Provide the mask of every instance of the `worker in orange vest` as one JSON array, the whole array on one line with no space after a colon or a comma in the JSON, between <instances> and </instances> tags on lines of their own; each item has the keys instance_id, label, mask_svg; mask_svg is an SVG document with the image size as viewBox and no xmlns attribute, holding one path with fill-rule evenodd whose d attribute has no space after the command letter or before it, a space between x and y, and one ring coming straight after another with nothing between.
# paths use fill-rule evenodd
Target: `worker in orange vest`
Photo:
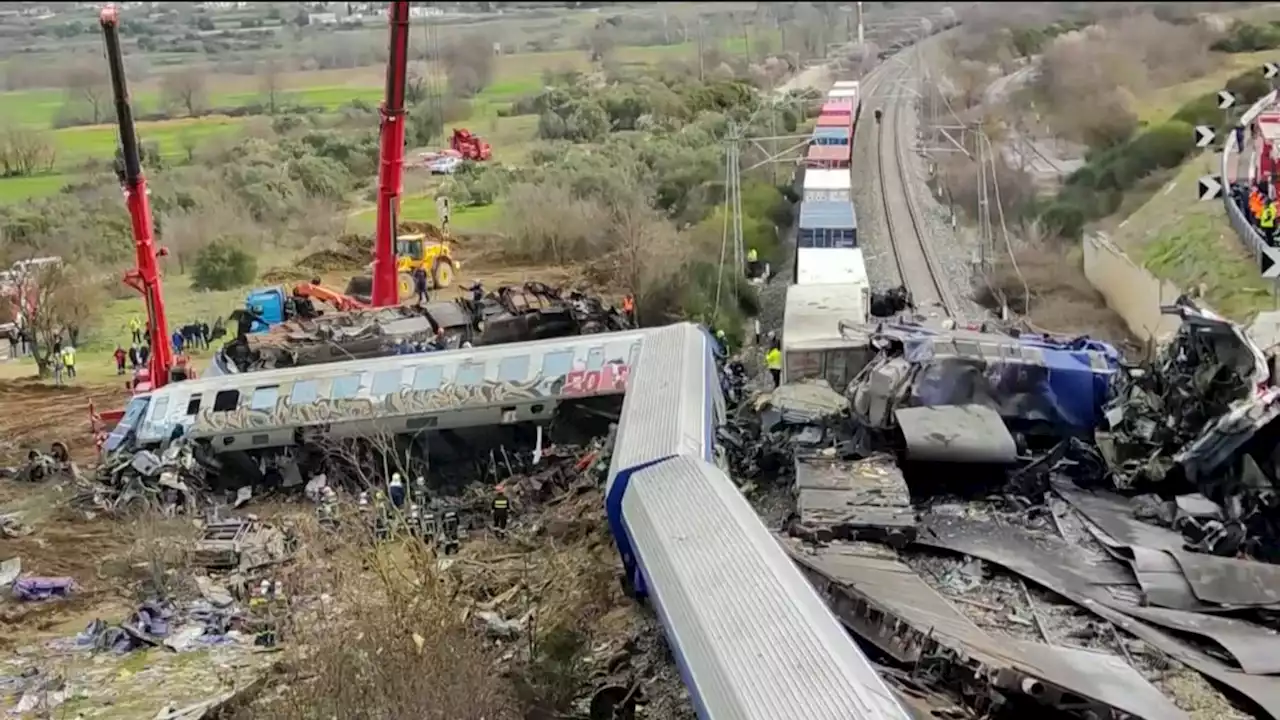
<instances>
[{"instance_id":1,"label":"worker in orange vest","mask_svg":"<svg viewBox=\"0 0 1280 720\"><path fill-rule=\"evenodd\" d=\"M635 320L635 301L633 295L629 293L623 298L622 305L622 311L628 322L634 324Z\"/></svg>"}]
</instances>

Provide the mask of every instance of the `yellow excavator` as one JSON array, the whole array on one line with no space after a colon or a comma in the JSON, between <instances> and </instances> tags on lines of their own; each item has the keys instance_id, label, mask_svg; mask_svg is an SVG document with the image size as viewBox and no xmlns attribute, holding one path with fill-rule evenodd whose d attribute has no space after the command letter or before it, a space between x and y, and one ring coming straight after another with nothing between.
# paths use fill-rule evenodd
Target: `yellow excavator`
<instances>
[{"instance_id":1,"label":"yellow excavator","mask_svg":"<svg viewBox=\"0 0 1280 720\"><path fill-rule=\"evenodd\" d=\"M452 284L460 264L453 254L452 239L446 230L438 230L431 226L431 231L399 235L396 240L396 258L398 278L398 290L401 301L415 297L412 273L420 267L425 271L433 289L446 288Z\"/></svg>"}]
</instances>

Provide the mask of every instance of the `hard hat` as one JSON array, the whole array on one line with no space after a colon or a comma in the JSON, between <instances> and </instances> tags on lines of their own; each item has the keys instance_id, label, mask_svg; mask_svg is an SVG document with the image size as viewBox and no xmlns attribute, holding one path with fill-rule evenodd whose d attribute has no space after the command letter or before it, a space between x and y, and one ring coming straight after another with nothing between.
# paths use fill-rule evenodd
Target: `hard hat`
<instances>
[{"instance_id":1,"label":"hard hat","mask_svg":"<svg viewBox=\"0 0 1280 720\"><path fill-rule=\"evenodd\" d=\"M383 492L381 490L377 490L375 494L375 498L377 499L381 499L385 497Z\"/></svg>"},{"instance_id":2,"label":"hard hat","mask_svg":"<svg viewBox=\"0 0 1280 720\"><path fill-rule=\"evenodd\" d=\"M394 472L391 478L393 482L396 481L400 481L402 478L399 472Z\"/></svg>"},{"instance_id":3,"label":"hard hat","mask_svg":"<svg viewBox=\"0 0 1280 720\"><path fill-rule=\"evenodd\" d=\"M416 485L417 484L425 484L425 480L424 476L419 475L415 480Z\"/></svg>"}]
</instances>

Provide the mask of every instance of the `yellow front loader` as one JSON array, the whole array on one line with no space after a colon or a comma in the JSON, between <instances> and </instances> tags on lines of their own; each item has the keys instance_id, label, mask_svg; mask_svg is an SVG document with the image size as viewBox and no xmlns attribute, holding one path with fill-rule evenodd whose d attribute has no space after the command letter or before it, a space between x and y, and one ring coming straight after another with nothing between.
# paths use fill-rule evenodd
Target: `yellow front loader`
<instances>
[{"instance_id":1,"label":"yellow front loader","mask_svg":"<svg viewBox=\"0 0 1280 720\"><path fill-rule=\"evenodd\" d=\"M460 263L452 255L452 239L442 232L429 239L426 234L408 234L397 236L396 247L399 293L401 301L413 298L415 294L412 273L418 268L423 268L426 272L433 289L446 288L452 284Z\"/></svg>"}]
</instances>

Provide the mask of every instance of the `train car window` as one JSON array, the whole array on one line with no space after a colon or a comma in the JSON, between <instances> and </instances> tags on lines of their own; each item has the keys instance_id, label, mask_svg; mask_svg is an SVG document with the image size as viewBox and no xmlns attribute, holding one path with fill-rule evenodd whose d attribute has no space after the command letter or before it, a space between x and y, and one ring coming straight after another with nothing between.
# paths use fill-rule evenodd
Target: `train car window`
<instances>
[{"instance_id":1,"label":"train car window","mask_svg":"<svg viewBox=\"0 0 1280 720\"><path fill-rule=\"evenodd\" d=\"M187 416L194 416L198 413L202 398L201 394L197 393L192 395L187 404L186 413Z\"/></svg>"},{"instance_id":2,"label":"train car window","mask_svg":"<svg viewBox=\"0 0 1280 720\"><path fill-rule=\"evenodd\" d=\"M402 370L396 369L375 373L372 381L371 394L378 397L389 395L399 390L402 382Z\"/></svg>"},{"instance_id":3,"label":"train car window","mask_svg":"<svg viewBox=\"0 0 1280 720\"><path fill-rule=\"evenodd\" d=\"M238 390L225 390L219 392L215 395L213 409L214 412L226 412L233 411L238 408L240 395Z\"/></svg>"},{"instance_id":4,"label":"train car window","mask_svg":"<svg viewBox=\"0 0 1280 720\"><path fill-rule=\"evenodd\" d=\"M416 372L412 388L416 391L429 391L438 389L442 385L443 377L443 366L433 366L419 367Z\"/></svg>"},{"instance_id":5,"label":"train car window","mask_svg":"<svg viewBox=\"0 0 1280 720\"><path fill-rule=\"evenodd\" d=\"M294 383L291 389L290 398L291 405L302 405L314 403L318 398L318 383L313 380L302 380Z\"/></svg>"},{"instance_id":6,"label":"train car window","mask_svg":"<svg viewBox=\"0 0 1280 720\"><path fill-rule=\"evenodd\" d=\"M574 353L570 350L550 352L543 357L542 375L547 378L553 378L562 376L568 374L573 368Z\"/></svg>"},{"instance_id":7,"label":"train car window","mask_svg":"<svg viewBox=\"0 0 1280 720\"><path fill-rule=\"evenodd\" d=\"M357 396L360 386L361 375L357 374L350 375L334 378L331 383L330 396L331 399L350 399Z\"/></svg>"},{"instance_id":8,"label":"train car window","mask_svg":"<svg viewBox=\"0 0 1280 720\"><path fill-rule=\"evenodd\" d=\"M150 418L148 425L162 425L166 424L169 401L169 397L165 396L161 396L156 399L152 410L149 416Z\"/></svg>"},{"instance_id":9,"label":"train car window","mask_svg":"<svg viewBox=\"0 0 1280 720\"><path fill-rule=\"evenodd\" d=\"M528 376L530 364L530 359L528 355L503 358L499 363L498 376L498 380L502 382L520 382L525 380Z\"/></svg>"},{"instance_id":10,"label":"train car window","mask_svg":"<svg viewBox=\"0 0 1280 720\"><path fill-rule=\"evenodd\" d=\"M274 385L256 388L250 400L250 409L260 411L273 409L278 401L279 395L279 387Z\"/></svg>"},{"instance_id":11,"label":"train car window","mask_svg":"<svg viewBox=\"0 0 1280 720\"><path fill-rule=\"evenodd\" d=\"M464 363L458 367L455 379L454 384L465 387L478 385L483 382L484 378L485 367L484 363Z\"/></svg>"},{"instance_id":12,"label":"train car window","mask_svg":"<svg viewBox=\"0 0 1280 720\"><path fill-rule=\"evenodd\" d=\"M605 361L605 351L603 347L594 347L589 350L587 360L587 371L598 371L602 369Z\"/></svg>"},{"instance_id":13,"label":"train car window","mask_svg":"<svg viewBox=\"0 0 1280 720\"><path fill-rule=\"evenodd\" d=\"M638 363L642 349L642 343L638 341L631 346L628 358L628 365L633 369Z\"/></svg>"}]
</instances>

